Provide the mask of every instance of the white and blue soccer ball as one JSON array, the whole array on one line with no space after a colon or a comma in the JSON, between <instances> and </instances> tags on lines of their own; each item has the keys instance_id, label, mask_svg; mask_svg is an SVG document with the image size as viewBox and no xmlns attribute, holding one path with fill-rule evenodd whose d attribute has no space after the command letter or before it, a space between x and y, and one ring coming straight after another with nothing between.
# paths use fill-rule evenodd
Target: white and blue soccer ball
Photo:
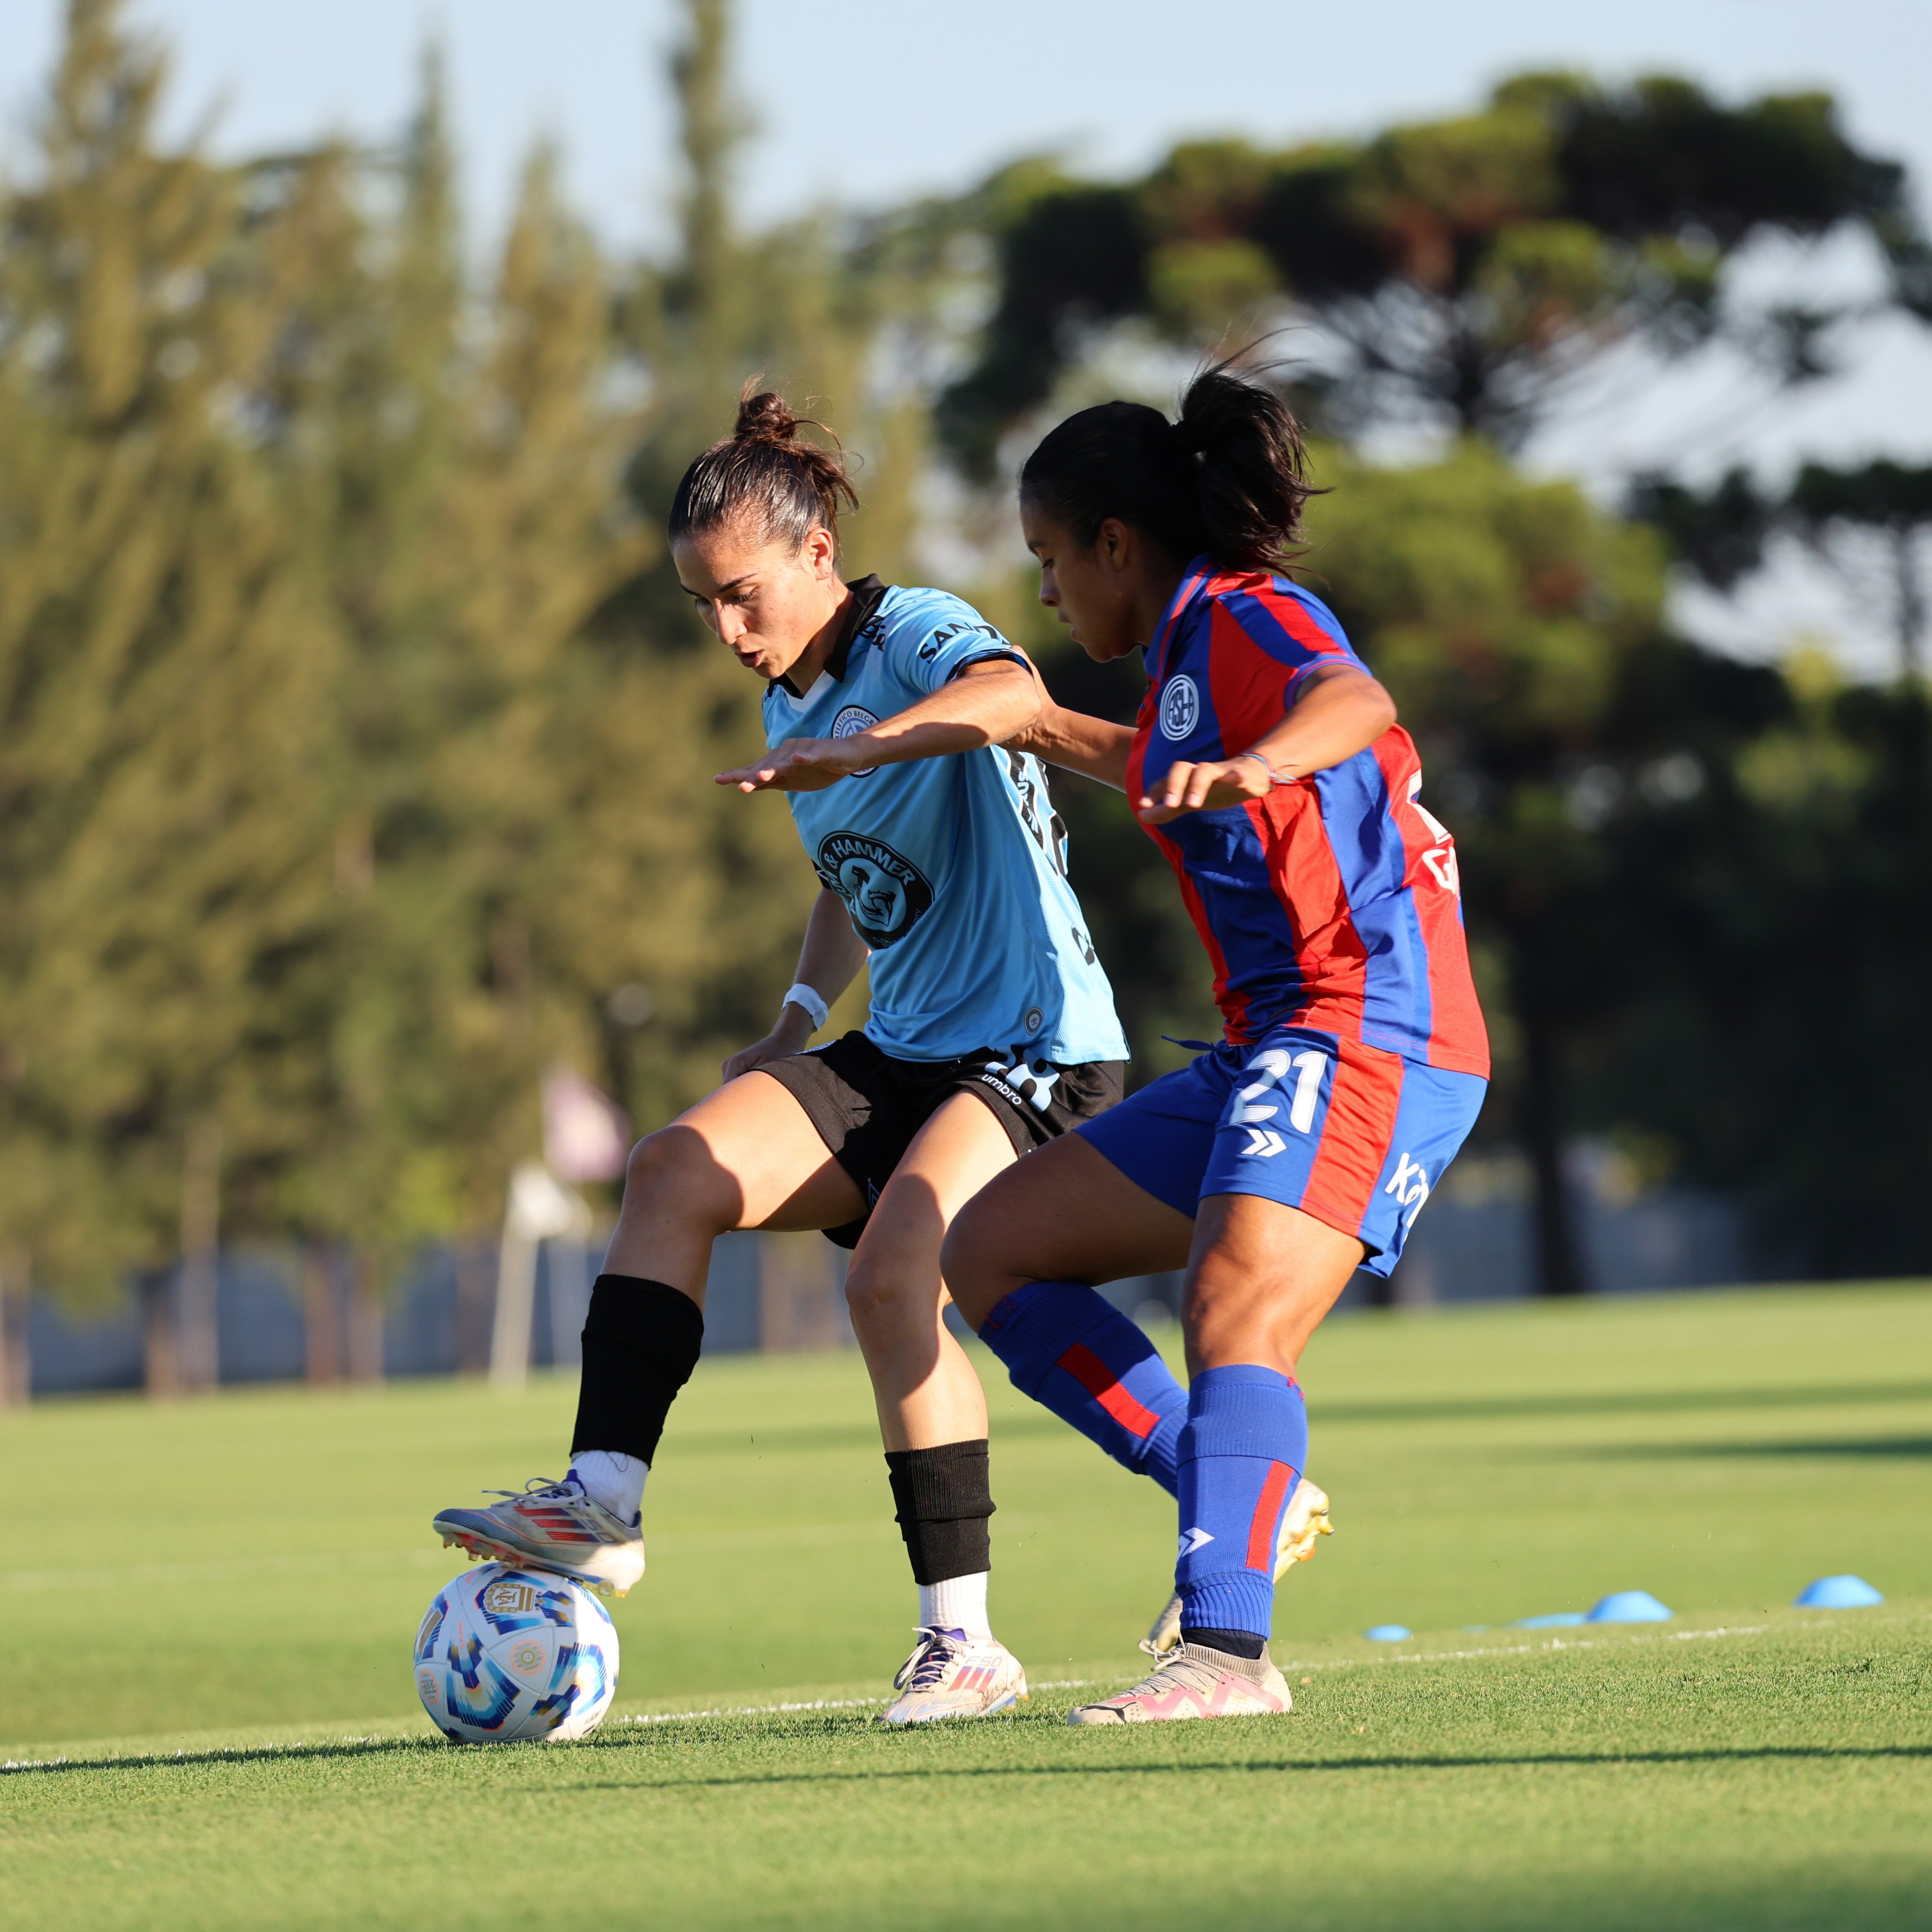
<instances>
[{"instance_id":1,"label":"white and blue soccer ball","mask_svg":"<svg viewBox=\"0 0 1932 1932\"><path fill-rule=\"evenodd\" d=\"M572 1580L548 1572L491 1562L466 1570L440 1589L422 1618L415 1645L416 1686L428 1714L452 1742L571 1741L588 1736L602 1720L614 1696L619 1669L619 1641L612 1619L596 1595Z\"/></svg>"}]
</instances>

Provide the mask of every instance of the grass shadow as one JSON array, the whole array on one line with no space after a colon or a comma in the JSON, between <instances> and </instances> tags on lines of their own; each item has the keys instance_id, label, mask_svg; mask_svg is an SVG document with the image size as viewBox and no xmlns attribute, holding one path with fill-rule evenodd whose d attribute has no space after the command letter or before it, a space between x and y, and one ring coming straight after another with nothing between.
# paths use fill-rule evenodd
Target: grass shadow
<instances>
[{"instance_id":1,"label":"grass shadow","mask_svg":"<svg viewBox=\"0 0 1932 1932\"><path fill-rule=\"evenodd\" d=\"M1356 1401L1320 1404L1319 1418L1322 1423L1502 1420L1606 1415L1666 1414L1701 1410L1732 1411L1800 1407L1861 1406L1884 1402L1932 1401L1932 1382L1922 1381L1800 1384L1776 1388L1608 1391L1598 1394L1432 1398L1412 1401Z\"/></svg>"},{"instance_id":2,"label":"grass shadow","mask_svg":"<svg viewBox=\"0 0 1932 1932\"><path fill-rule=\"evenodd\" d=\"M1932 1401L1932 1382L1921 1380L1668 1391L1624 1390L1572 1395L1525 1395L1323 1402L1318 1413L1322 1424L1501 1420L1593 1416L1641 1415ZM766 1430L696 1428L675 1434L675 1447L681 1456L877 1448L877 1426L870 1420L842 1420L818 1425L794 1425ZM1042 1409L997 1418L994 1432L1006 1438L1064 1436L1066 1425Z\"/></svg>"},{"instance_id":3,"label":"grass shadow","mask_svg":"<svg viewBox=\"0 0 1932 1932\"><path fill-rule=\"evenodd\" d=\"M1608 1445L1582 1450L1565 1450L1567 1455L1586 1455L1592 1458L1655 1460L1687 1458L1805 1457L1809 1456L1912 1460L1932 1459L1932 1436L1668 1444L1652 1444Z\"/></svg>"},{"instance_id":4,"label":"grass shadow","mask_svg":"<svg viewBox=\"0 0 1932 1932\"><path fill-rule=\"evenodd\" d=\"M1932 1759L1932 1744L1863 1747L1774 1746L1625 1751L1525 1753L1493 1755L1464 1754L1358 1754L1346 1757L1254 1757L1180 1763L888 1767L877 1770L836 1768L741 1777L676 1778L606 1781L573 1786L572 1789L608 1791L683 1787L706 1789L978 1778L1128 1777L1266 1772L1349 1773L1366 1771L1426 1771L1516 1768L1583 1768L1649 1765L1685 1766L1744 1762L1882 1761Z\"/></svg>"},{"instance_id":5,"label":"grass shadow","mask_svg":"<svg viewBox=\"0 0 1932 1932\"><path fill-rule=\"evenodd\" d=\"M299 1744L215 1748L203 1750L84 1758L69 1756L0 1764L0 1777L50 1776L100 1771L190 1768L212 1765L356 1758L450 1749L442 1737L418 1738L375 1738L314 1745Z\"/></svg>"}]
</instances>

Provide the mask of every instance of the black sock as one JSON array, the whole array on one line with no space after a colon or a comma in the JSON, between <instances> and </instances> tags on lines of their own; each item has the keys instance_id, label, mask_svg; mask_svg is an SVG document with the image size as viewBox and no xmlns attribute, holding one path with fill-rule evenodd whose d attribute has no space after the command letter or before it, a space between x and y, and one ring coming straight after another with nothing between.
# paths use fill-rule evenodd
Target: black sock
<instances>
[{"instance_id":1,"label":"black sock","mask_svg":"<svg viewBox=\"0 0 1932 1932\"><path fill-rule=\"evenodd\" d=\"M571 1450L614 1450L652 1462L671 1402L689 1378L700 1357L704 1327L702 1312L690 1297L665 1283L608 1272L597 1276L584 1330L580 1398Z\"/></svg>"},{"instance_id":2,"label":"black sock","mask_svg":"<svg viewBox=\"0 0 1932 1932\"><path fill-rule=\"evenodd\" d=\"M987 1522L995 1507L989 1492L988 1441L982 1438L923 1449L885 1452L890 1486L915 1580L922 1586L987 1571L990 1566L990 1539Z\"/></svg>"},{"instance_id":3,"label":"black sock","mask_svg":"<svg viewBox=\"0 0 1932 1932\"><path fill-rule=\"evenodd\" d=\"M1180 1634L1184 1642L1213 1649L1250 1661L1259 1660L1265 1652L1266 1640L1246 1631L1211 1628L1191 1628L1183 1625Z\"/></svg>"}]
</instances>

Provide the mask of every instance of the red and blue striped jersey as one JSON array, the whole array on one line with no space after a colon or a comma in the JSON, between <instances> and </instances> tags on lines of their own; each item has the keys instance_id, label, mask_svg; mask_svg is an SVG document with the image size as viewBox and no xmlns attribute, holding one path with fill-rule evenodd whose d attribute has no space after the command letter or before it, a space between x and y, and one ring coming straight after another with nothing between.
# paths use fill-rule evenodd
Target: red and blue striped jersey
<instances>
[{"instance_id":1,"label":"red and blue striped jersey","mask_svg":"<svg viewBox=\"0 0 1932 1932\"><path fill-rule=\"evenodd\" d=\"M1294 780L1244 805L1191 814L1148 830L1168 857L1216 973L1214 992L1230 1042L1241 1046L1282 1024L1314 1027L1438 1068L1487 1076L1489 1045L1467 958L1454 844L1447 829L1419 804L1421 764L1408 733L1393 725L1371 746L1336 766ZM1129 797L1137 800L1175 760L1223 760L1250 747L1279 722L1301 680L1324 664L1361 664L1336 618L1320 600L1286 578L1263 572L1220 572L1204 557L1195 560L1146 652L1151 683L1139 712L1127 771Z\"/></svg>"}]
</instances>

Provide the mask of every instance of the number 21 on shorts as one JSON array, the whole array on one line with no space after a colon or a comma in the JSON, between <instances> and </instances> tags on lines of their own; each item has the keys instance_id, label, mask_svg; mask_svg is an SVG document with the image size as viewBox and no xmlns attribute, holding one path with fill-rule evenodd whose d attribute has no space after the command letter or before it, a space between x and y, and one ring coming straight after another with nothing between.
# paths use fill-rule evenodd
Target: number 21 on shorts
<instances>
[{"instance_id":1,"label":"number 21 on shorts","mask_svg":"<svg viewBox=\"0 0 1932 1932\"><path fill-rule=\"evenodd\" d=\"M1296 1076L1288 1112L1288 1123L1295 1131L1306 1134L1312 1129L1322 1078L1330 1056L1312 1048L1293 1054L1281 1048L1268 1048L1254 1057L1244 1071L1262 1076L1238 1090L1228 1124L1252 1125L1274 1118L1280 1111L1278 1104L1263 1102L1262 1097L1282 1088L1292 1070Z\"/></svg>"}]
</instances>

